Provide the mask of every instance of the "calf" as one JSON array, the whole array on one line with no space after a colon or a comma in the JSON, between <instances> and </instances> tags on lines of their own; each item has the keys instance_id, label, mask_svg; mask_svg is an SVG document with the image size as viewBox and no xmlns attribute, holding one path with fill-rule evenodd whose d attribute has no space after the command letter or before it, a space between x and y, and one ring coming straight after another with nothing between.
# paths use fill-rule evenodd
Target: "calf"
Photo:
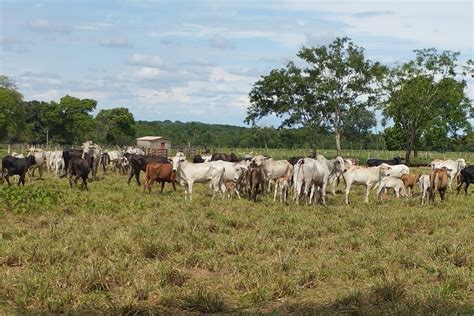
<instances>
[{"instance_id":1,"label":"calf","mask_svg":"<svg viewBox=\"0 0 474 316\"><path fill-rule=\"evenodd\" d=\"M421 175L422 174L415 175L405 174L401 176L401 181L402 179L405 189L409 190L408 191L408 196L412 197L413 189L414 185L418 182Z\"/></svg>"},{"instance_id":2,"label":"calf","mask_svg":"<svg viewBox=\"0 0 474 316\"><path fill-rule=\"evenodd\" d=\"M375 158L373 159L368 159L367 162L367 167L373 167L378 166L384 163L388 164L389 165L397 165L401 164L401 160L403 160L404 159L397 156L390 160L384 160Z\"/></svg>"},{"instance_id":3,"label":"calf","mask_svg":"<svg viewBox=\"0 0 474 316\"><path fill-rule=\"evenodd\" d=\"M430 186L430 175L420 175L419 182L420 189L421 203L423 206L426 196L427 192L429 192Z\"/></svg>"},{"instance_id":4,"label":"calf","mask_svg":"<svg viewBox=\"0 0 474 316\"><path fill-rule=\"evenodd\" d=\"M123 155L129 160L131 169L130 170L130 174L127 182L129 185L132 178L134 176L139 187L140 183L139 177L140 175L140 171L146 171L146 167L148 163L152 161L164 164L170 162L167 157L161 156L147 156L127 153Z\"/></svg>"},{"instance_id":5,"label":"calf","mask_svg":"<svg viewBox=\"0 0 474 316\"><path fill-rule=\"evenodd\" d=\"M458 195L460 191L463 184L465 184L464 189L466 195L467 195L467 191L470 184L474 182L474 166L468 166L460 171L458 180L457 193Z\"/></svg>"},{"instance_id":6,"label":"calf","mask_svg":"<svg viewBox=\"0 0 474 316\"><path fill-rule=\"evenodd\" d=\"M240 194L237 188L237 182L233 180L229 180L225 179L224 181L225 191L224 195L230 199L234 197L236 194L239 199L241 199Z\"/></svg>"},{"instance_id":7,"label":"calf","mask_svg":"<svg viewBox=\"0 0 474 316\"><path fill-rule=\"evenodd\" d=\"M381 195L384 188L390 188L394 189L397 198L399 198L401 194L404 198L407 196L403 181L400 179L395 177L389 176L387 177L383 177L380 182L378 187L377 196L380 201L381 199Z\"/></svg>"},{"instance_id":8,"label":"calf","mask_svg":"<svg viewBox=\"0 0 474 316\"><path fill-rule=\"evenodd\" d=\"M71 188L72 188L73 182L76 184L80 177L82 180L83 186L83 190L88 191L87 180L89 174L91 170L89 166L89 162L85 159L79 158L72 158L69 162L68 166L69 182ZM61 176L64 177L65 175ZM74 181L73 179L75 176Z\"/></svg>"},{"instance_id":9,"label":"calf","mask_svg":"<svg viewBox=\"0 0 474 316\"><path fill-rule=\"evenodd\" d=\"M147 188L149 193L151 193L151 187L155 181L157 182L161 182L161 189L160 193L164 192L163 191L165 182L172 183L174 191L176 191L176 185L175 187L176 178L176 174L173 170L173 165L168 163L164 164L153 162L149 162L146 167L146 181L144 185L144 192Z\"/></svg>"},{"instance_id":10,"label":"calf","mask_svg":"<svg viewBox=\"0 0 474 316\"><path fill-rule=\"evenodd\" d=\"M444 201L445 197L446 190L448 186L449 180L448 174L451 170L445 167L441 167L443 168L436 168L431 172L430 177L430 191L429 189L430 195L430 203L434 203L435 196L435 192L438 191L440 195L442 201Z\"/></svg>"},{"instance_id":11,"label":"calf","mask_svg":"<svg viewBox=\"0 0 474 316\"><path fill-rule=\"evenodd\" d=\"M282 176L282 177L276 179L275 182L274 201L276 201L277 194L279 196L280 202L286 202L290 179L292 178L286 176Z\"/></svg>"},{"instance_id":12,"label":"calf","mask_svg":"<svg viewBox=\"0 0 474 316\"><path fill-rule=\"evenodd\" d=\"M18 185L22 184L24 187L25 181L25 177L26 173L31 166L36 164L35 157L33 156L29 156L26 158L18 158L10 156L7 156L2 159L2 171L1 173L2 177L6 179L8 185L12 185L9 180L9 177L13 175L19 175Z\"/></svg>"}]
</instances>

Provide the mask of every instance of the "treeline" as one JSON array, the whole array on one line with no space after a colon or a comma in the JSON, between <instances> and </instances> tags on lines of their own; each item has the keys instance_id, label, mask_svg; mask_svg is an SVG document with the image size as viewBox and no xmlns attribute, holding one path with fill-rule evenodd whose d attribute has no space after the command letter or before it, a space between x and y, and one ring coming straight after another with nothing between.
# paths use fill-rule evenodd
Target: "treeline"
<instances>
[{"instance_id":1,"label":"treeline","mask_svg":"<svg viewBox=\"0 0 474 316\"><path fill-rule=\"evenodd\" d=\"M180 145L206 146L209 148L213 147L240 148L311 148L310 138L307 134L309 132L303 128L286 128L278 129L271 127L242 127L229 125L211 124L192 122L187 123L178 121L173 122L168 120L166 121L136 121L137 136L154 135L164 136L172 140L173 144ZM343 143L346 148L351 148L376 149L377 145L377 136L367 131L352 138L348 136L343 138ZM320 140L321 148L334 148L334 141L332 135L329 130L320 130L316 137ZM382 149L383 138L379 136L379 145Z\"/></svg>"}]
</instances>

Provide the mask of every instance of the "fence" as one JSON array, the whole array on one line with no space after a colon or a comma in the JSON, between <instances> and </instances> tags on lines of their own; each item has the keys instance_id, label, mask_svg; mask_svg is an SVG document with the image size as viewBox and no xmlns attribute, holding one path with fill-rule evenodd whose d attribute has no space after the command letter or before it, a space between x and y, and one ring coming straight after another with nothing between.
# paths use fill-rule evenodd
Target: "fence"
<instances>
[{"instance_id":1,"label":"fence","mask_svg":"<svg viewBox=\"0 0 474 316\"><path fill-rule=\"evenodd\" d=\"M229 153L233 152L238 156L242 156L247 154L252 155L265 154L273 157L277 159L285 159L294 156L307 156L311 154L312 150L308 148L284 149L286 148L211 148L213 149L185 146L174 146L169 150L163 149L152 150L147 154L173 156L179 151L183 152L188 157L192 157L197 154L203 155L218 152ZM358 150L345 149L341 151L341 156L345 158L350 157L357 158L362 161L372 158L390 159L396 156L404 157L405 151L371 150ZM474 163L474 152L445 152L419 151L417 159L421 160L444 159L452 159L463 158L469 162ZM0 155L3 156L10 152L25 153L33 145L27 144L0 144ZM68 148L72 146L63 146L55 144L43 145L35 145L35 147L45 150L62 150ZM324 149L317 152L328 157L334 157L336 154L336 150ZM116 148L110 147L112 149L116 150Z\"/></svg>"}]
</instances>

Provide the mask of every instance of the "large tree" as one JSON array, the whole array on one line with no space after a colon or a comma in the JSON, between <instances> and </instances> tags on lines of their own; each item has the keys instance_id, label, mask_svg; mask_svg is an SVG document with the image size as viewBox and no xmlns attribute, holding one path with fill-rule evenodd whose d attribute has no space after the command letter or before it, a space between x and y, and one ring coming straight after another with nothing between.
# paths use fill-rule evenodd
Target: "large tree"
<instances>
[{"instance_id":1,"label":"large tree","mask_svg":"<svg viewBox=\"0 0 474 316\"><path fill-rule=\"evenodd\" d=\"M101 141L104 141L109 144L124 145L131 143L134 139L136 132L134 116L127 108L120 107L117 108L101 110L97 115L95 119L97 124L98 132Z\"/></svg>"},{"instance_id":2,"label":"large tree","mask_svg":"<svg viewBox=\"0 0 474 316\"><path fill-rule=\"evenodd\" d=\"M14 81L8 77L0 74L0 140L5 140L9 142L22 141L22 134L24 131L24 122L25 112L22 94L17 91L17 87Z\"/></svg>"},{"instance_id":3,"label":"large tree","mask_svg":"<svg viewBox=\"0 0 474 316\"><path fill-rule=\"evenodd\" d=\"M465 133L470 126L468 118L472 109L471 101L467 97L465 92L467 87L465 80L459 79L460 74L456 63L459 53L447 51L438 52L435 48L416 50L416 59L403 64L392 69L385 83L385 88L388 93L387 98L381 105L384 117L393 120L395 130L403 131L406 164L410 162L411 153L417 150L416 146L421 138L430 139L430 133L438 135L448 135L454 138Z\"/></svg>"},{"instance_id":4,"label":"large tree","mask_svg":"<svg viewBox=\"0 0 474 316\"><path fill-rule=\"evenodd\" d=\"M274 115L283 119L282 126L293 126L301 125L310 129L314 135L319 128L331 128L335 134L337 154L341 151L340 139L341 131L345 115L354 108L362 109L375 105L376 84L384 75L386 68L365 58L364 49L356 45L346 37L335 39L332 43L326 46L312 47L304 47L296 54L304 63L304 67L300 68L293 62L288 63L285 68L272 70L269 75L256 82L250 93L250 99L251 105L247 112L246 123L253 123L265 116Z\"/></svg>"}]
</instances>

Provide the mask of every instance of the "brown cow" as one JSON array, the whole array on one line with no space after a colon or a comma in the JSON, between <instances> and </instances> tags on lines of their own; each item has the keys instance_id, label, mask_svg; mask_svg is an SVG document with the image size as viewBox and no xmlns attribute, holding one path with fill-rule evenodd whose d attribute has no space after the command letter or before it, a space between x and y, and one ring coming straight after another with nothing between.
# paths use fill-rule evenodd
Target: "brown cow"
<instances>
[{"instance_id":1,"label":"brown cow","mask_svg":"<svg viewBox=\"0 0 474 316\"><path fill-rule=\"evenodd\" d=\"M249 196L249 200L256 202L257 191L259 187L263 188L265 182L264 175L263 167L261 166L256 166L255 164L251 164L248 168L247 173L247 185Z\"/></svg>"},{"instance_id":2,"label":"brown cow","mask_svg":"<svg viewBox=\"0 0 474 316\"><path fill-rule=\"evenodd\" d=\"M443 168L439 168L433 169L430 175L430 203L434 203L435 195L435 191L438 191L440 195L442 201L444 201L445 197L445 195L449 180L448 175L448 171L452 171L451 170L445 167L441 167Z\"/></svg>"},{"instance_id":3,"label":"brown cow","mask_svg":"<svg viewBox=\"0 0 474 316\"><path fill-rule=\"evenodd\" d=\"M151 187L155 181L157 182L161 182L161 189L160 193L164 192L163 191L165 182L172 183L174 191L176 191L176 185L175 187L176 177L176 172L173 172L173 165L168 163L164 164L155 162L149 162L146 167L146 181L144 187L144 192L147 188L149 193L151 193Z\"/></svg>"},{"instance_id":4,"label":"brown cow","mask_svg":"<svg viewBox=\"0 0 474 316\"><path fill-rule=\"evenodd\" d=\"M418 183L421 174L416 175L404 174L400 177L403 182L405 189L407 189L408 193L408 196L411 197L413 193L413 188L416 183Z\"/></svg>"}]
</instances>

